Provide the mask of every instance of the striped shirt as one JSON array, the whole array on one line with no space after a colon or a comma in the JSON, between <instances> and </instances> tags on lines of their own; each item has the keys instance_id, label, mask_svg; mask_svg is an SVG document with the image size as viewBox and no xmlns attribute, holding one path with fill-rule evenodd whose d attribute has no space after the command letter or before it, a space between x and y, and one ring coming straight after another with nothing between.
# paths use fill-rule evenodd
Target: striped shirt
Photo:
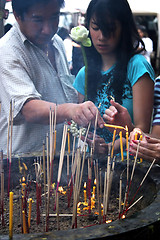
<instances>
[{"instance_id":1,"label":"striped shirt","mask_svg":"<svg viewBox=\"0 0 160 240\"><path fill-rule=\"evenodd\" d=\"M153 121L153 125L160 125L160 76L158 77L157 77L155 81L154 92L154 106Z\"/></svg>"},{"instance_id":2,"label":"striped shirt","mask_svg":"<svg viewBox=\"0 0 160 240\"><path fill-rule=\"evenodd\" d=\"M0 99L2 106L0 121L0 147L6 154L7 148L7 129L10 107L10 101L15 100L13 136L12 145L12 150L13 154L17 154L37 152L42 150L43 143L49 130L49 125L33 124L25 121L25 120L21 113L21 110L26 100L31 98L40 99L51 102L55 102L58 104L73 102L77 102L77 92L72 86L73 80L73 76L70 74L64 48L63 42L57 34L55 34L52 40L55 51L55 57L57 72L53 67L47 56L43 51L26 39L26 38L20 31L18 23L16 23L11 30L0 39L0 51L1 55L0 60L0 84L1 88L0 95ZM63 124L58 124L57 129L57 150L60 149Z\"/></svg>"}]
</instances>

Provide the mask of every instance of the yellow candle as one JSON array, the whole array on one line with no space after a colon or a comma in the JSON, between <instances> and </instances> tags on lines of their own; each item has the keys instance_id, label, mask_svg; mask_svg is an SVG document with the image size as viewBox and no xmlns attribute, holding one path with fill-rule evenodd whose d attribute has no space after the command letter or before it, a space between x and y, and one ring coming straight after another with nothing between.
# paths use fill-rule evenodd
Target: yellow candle
<instances>
[{"instance_id":1,"label":"yellow candle","mask_svg":"<svg viewBox=\"0 0 160 240\"><path fill-rule=\"evenodd\" d=\"M94 185L93 187L92 198L95 199L96 191L96 187Z\"/></svg>"},{"instance_id":2,"label":"yellow candle","mask_svg":"<svg viewBox=\"0 0 160 240\"><path fill-rule=\"evenodd\" d=\"M25 188L26 184L24 183L22 183L22 194L25 195Z\"/></svg>"},{"instance_id":3,"label":"yellow candle","mask_svg":"<svg viewBox=\"0 0 160 240\"><path fill-rule=\"evenodd\" d=\"M69 129L67 134L68 136L68 152L70 155L70 130Z\"/></svg>"},{"instance_id":4,"label":"yellow candle","mask_svg":"<svg viewBox=\"0 0 160 240\"><path fill-rule=\"evenodd\" d=\"M96 188L97 187L93 186L93 193L95 199L95 192Z\"/></svg>"},{"instance_id":5,"label":"yellow candle","mask_svg":"<svg viewBox=\"0 0 160 240\"><path fill-rule=\"evenodd\" d=\"M126 149L128 152L128 131L126 131Z\"/></svg>"},{"instance_id":6,"label":"yellow candle","mask_svg":"<svg viewBox=\"0 0 160 240\"><path fill-rule=\"evenodd\" d=\"M116 133L116 129L115 128L113 135L112 141L112 145L111 158L113 158L114 146Z\"/></svg>"},{"instance_id":7,"label":"yellow candle","mask_svg":"<svg viewBox=\"0 0 160 240\"><path fill-rule=\"evenodd\" d=\"M84 201L86 204L87 200L87 194L85 189L84 191Z\"/></svg>"},{"instance_id":8,"label":"yellow candle","mask_svg":"<svg viewBox=\"0 0 160 240\"><path fill-rule=\"evenodd\" d=\"M140 140L141 142L143 137L141 133L139 140ZM141 164L143 161L143 159L141 157L140 160Z\"/></svg>"},{"instance_id":9,"label":"yellow candle","mask_svg":"<svg viewBox=\"0 0 160 240\"><path fill-rule=\"evenodd\" d=\"M91 209L95 208L95 203L94 198L91 198Z\"/></svg>"},{"instance_id":10,"label":"yellow candle","mask_svg":"<svg viewBox=\"0 0 160 240\"><path fill-rule=\"evenodd\" d=\"M122 162L124 160L123 151L123 145L122 136L122 132L121 130L119 134L120 138L120 143L121 157Z\"/></svg>"},{"instance_id":11,"label":"yellow candle","mask_svg":"<svg viewBox=\"0 0 160 240\"><path fill-rule=\"evenodd\" d=\"M12 239L13 233L13 192L10 192L9 195L9 238Z\"/></svg>"},{"instance_id":12,"label":"yellow candle","mask_svg":"<svg viewBox=\"0 0 160 240\"><path fill-rule=\"evenodd\" d=\"M138 133L136 131L135 136L135 140L139 139L138 138Z\"/></svg>"},{"instance_id":13,"label":"yellow candle","mask_svg":"<svg viewBox=\"0 0 160 240\"><path fill-rule=\"evenodd\" d=\"M105 127L108 127L117 129L121 129L126 130L125 128L121 126L108 124L104 124Z\"/></svg>"},{"instance_id":14,"label":"yellow candle","mask_svg":"<svg viewBox=\"0 0 160 240\"><path fill-rule=\"evenodd\" d=\"M25 215L25 211L23 209L22 213L23 223L23 233L26 234L27 232L26 222Z\"/></svg>"},{"instance_id":15,"label":"yellow candle","mask_svg":"<svg viewBox=\"0 0 160 240\"><path fill-rule=\"evenodd\" d=\"M28 220L28 227L30 228L31 217L32 203L32 198L30 198L29 201L29 207Z\"/></svg>"}]
</instances>

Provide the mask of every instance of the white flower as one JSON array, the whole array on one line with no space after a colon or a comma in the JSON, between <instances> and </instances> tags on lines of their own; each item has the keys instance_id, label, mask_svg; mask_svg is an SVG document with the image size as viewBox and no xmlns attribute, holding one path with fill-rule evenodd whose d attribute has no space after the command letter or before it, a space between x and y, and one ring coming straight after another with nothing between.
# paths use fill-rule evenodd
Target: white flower
<instances>
[{"instance_id":1,"label":"white flower","mask_svg":"<svg viewBox=\"0 0 160 240\"><path fill-rule=\"evenodd\" d=\"M72 27L70 37L75 41L81 43L82 45L86 47L90 47L91 46L91 42L90 38L88 38L89 31L83 26L78 26L73 28Z\"/></svg>"}]
</instances>

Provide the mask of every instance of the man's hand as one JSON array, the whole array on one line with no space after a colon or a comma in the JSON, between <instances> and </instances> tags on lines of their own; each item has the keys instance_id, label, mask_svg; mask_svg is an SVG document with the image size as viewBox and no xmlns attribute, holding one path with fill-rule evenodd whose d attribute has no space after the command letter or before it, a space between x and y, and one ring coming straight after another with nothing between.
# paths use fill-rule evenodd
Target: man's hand
<instances>
[{"instance_id":1,"label":"man's hand","mask_svg":"<svg viewBox=\"0 0 160 240\"><path fill-rule=\"evenodd\" d=\"M90 121L91 122L92 122L93 127L94 125L97 113L98 110L98 112L97 123L98 127L103 128L104 124L104 121L101 116L99 112L97 107L95 106L93 102L89 101L86 102L78 104L74 104L72 108L71 110L70 108L71 114L71 119L72 119L79 125L84 127L88 125Z\"/></svg>"}]
</instances>

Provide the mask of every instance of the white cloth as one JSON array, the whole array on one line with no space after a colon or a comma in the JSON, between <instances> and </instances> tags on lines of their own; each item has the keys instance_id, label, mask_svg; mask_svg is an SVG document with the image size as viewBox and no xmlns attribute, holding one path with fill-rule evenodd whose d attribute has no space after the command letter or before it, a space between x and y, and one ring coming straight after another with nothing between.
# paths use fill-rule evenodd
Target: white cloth
<instances>
[{"instance_id":1,"label":"white cloth","mask_svg":"<svg viewBox=\"0 0 160 240\"><path fill-rule=\"evenodd\" d=\"M144 57L146 58L149 63L151 63L150 57L152 52L153 52L153 43L151 39L147 37L141 39L143 40L145 47L146 51L143 52Z\"/></svg>"},{"instance_id":2,"label":"white cloth","mask_svg":"<svg viewBox=\"0 0 160 240\"><path fill-rule=\"evenodd\" d=\"M64 38L64 42L63 40L66 52L67 60L69 64L72 62L72 51L73 47L72 44L72 40L68 38L66 38L65 40Z\"/></svg>"},{"instance_id":3,"label":"white cloth","mask_svg":"<svg viewBox=\"0 0 160 240\"><path fill-rule=\"evenodd\" d=\"M30 153L42 150L43 142L46 138L46 135L49 131L49 125L34 124L26 122L21 113L22 108L27 99L34 98L40 99L61 104L69 102L77 102L77 92L72 86L73 78L70 74L64 48L63 42L57 34L53 38L53 45L55 49L55 57L57 72L56 72L45 53L40 49L27 40L25 36L21 32L17 23L16 23L10 31L0 39L0 50L1 54L0 61L0 87L1 85L0 99L2 106L0 121L0 147L6 154L7 148L7 128L10 105L10 101L14 99L15 100L14 119L12 150L13 154L18 153ZM57 150L60 150L61 141L61 137L63 124L58 124L57 129Z\"/></svg>"}]
</instances>

